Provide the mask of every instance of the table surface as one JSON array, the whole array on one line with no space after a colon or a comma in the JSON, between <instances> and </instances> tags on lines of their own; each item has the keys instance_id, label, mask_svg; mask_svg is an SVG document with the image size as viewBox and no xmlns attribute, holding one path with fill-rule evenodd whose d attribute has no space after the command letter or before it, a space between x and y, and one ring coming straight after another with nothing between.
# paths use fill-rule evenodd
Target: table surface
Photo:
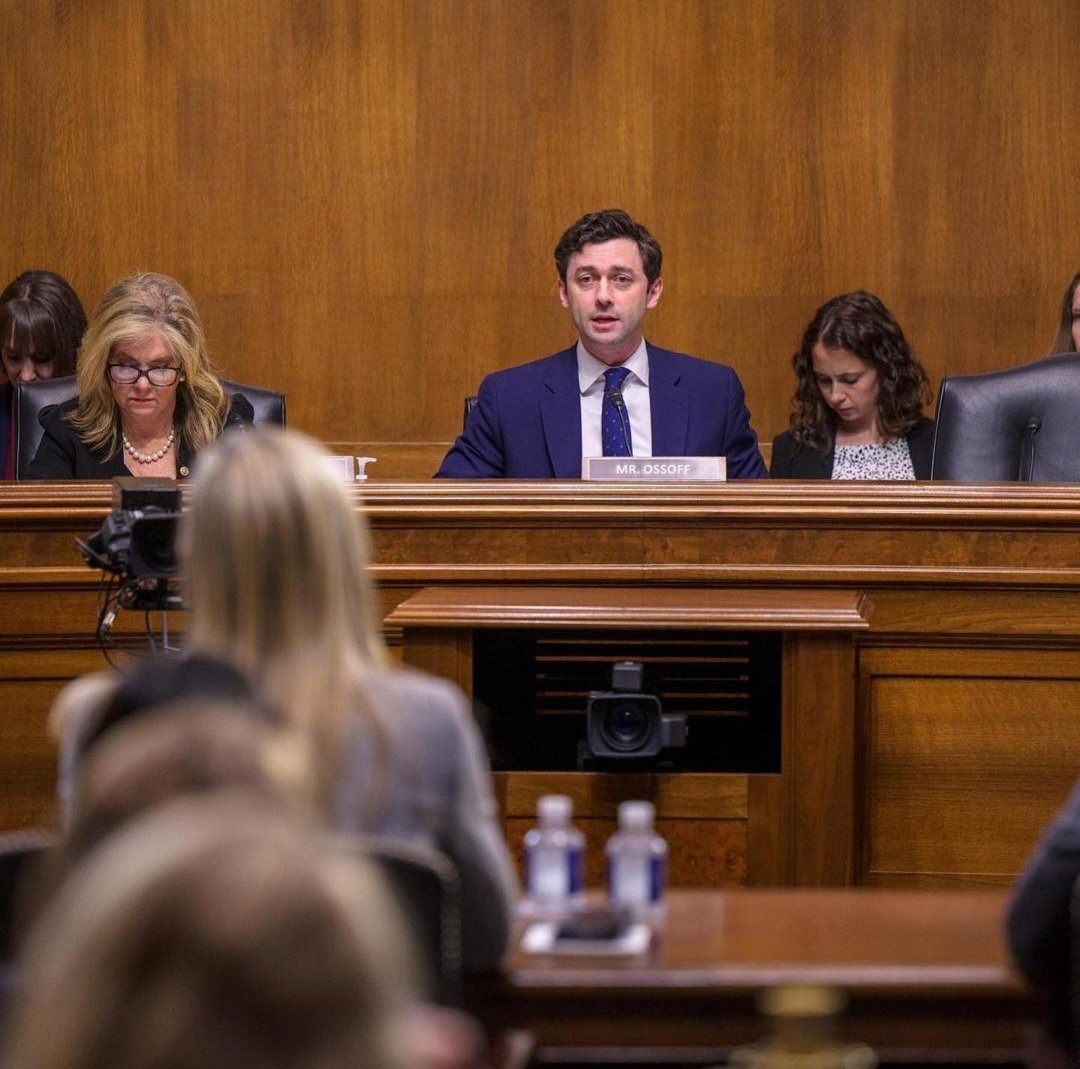
<instances>
[{"instance_id":1,"label":"table surface","mask_svg":"<svg viewBox=\"0 0 1080 1069\"><path fill-rule=\"evenodd\" d=\"M901 891L866 889L752 889L719 891L676 889L668 893L665 914L646 953L622 958L525 953L517 945L507 961L505 977L513 986L534 988L567 986L707 989L811 982L834 984L849 988L963 988L1020 994L1026 991L1025 981L1009 962L1002 925L1007 893L1000 891Z\"/></svg>"},{"instance_id":2,"label":"table surface","mask_svg":"<svg viewBox=\"0 0 1080 1069\"><path fill-rule=\"evenodd\" d=\"M675 890L669 893L665 917L648 950L636 956L604 957L525 953L517 944L499 973L473 979L469 985L469 1006L490 1025L529 1029L540 1047L574 1052L574 1061L617 1062L646 1049L669 1052L663 1061L702 1065L738 1045L758 1039L769 1030L756 1008L756 995L764 988L780 984L811 983L833 985L845 991L849 1004L835 1031L839 1038L869 1042L886 1058L918 1059L928 1056L1018 1064L1040 1010L1031 989L1009 961L1002 925L1007 893L999 890L763 889L727 890Z\"/></svg>"}]
</instances>

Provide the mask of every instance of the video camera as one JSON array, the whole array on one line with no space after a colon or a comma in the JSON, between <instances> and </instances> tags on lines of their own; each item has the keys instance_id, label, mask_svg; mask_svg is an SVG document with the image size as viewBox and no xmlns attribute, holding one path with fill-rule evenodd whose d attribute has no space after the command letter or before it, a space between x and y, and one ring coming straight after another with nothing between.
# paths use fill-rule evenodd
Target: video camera
<instances>
[{"instance_id":1,"label":"video camera","mask_svg":"<svg viewBox=\"0 0 1080 1069\"><path fill-rule=\"evenodd\" d=\"M621 661L612 666L612 690L608 692L590 692L587 707L587 749L592 758L613 759L631 759L654 758L664 751L686 747L687 729L687 714L664 714L658 697L643 692L644 668L640 662Z\"/></svg>"},{"instance_id":2,"label":"video camera","mask_svg":"<svg viewBox=\"0 0 1080 1069\"><path fill-rule=\"evenodd\" d=\"M177 561L175 551L176 529L181 507L181 494L174 481L167 479L118 477L113 480L113 512L106 518L98 532L85 541L75 540L80 552L90 566L120 577L119 601L120 607L151 610L179 609L183 605L176 589Z\"/></svg>"}]
</instances>

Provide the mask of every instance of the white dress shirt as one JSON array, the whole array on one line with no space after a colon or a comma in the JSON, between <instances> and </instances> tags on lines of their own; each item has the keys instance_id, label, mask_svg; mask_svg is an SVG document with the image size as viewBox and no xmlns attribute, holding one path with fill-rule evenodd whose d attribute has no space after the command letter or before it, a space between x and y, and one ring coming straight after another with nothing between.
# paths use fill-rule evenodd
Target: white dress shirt
<instances>
[{"instance_id":1,"label":"white dress shirt","mask_svg":"<svg viewBox=\"0 0 1080 1069\"><path fill-rule=\"evenodd\" d=\"M639 457L652 457L648 353L644 338L633 354L622 364L630 373L623 382L622 393L629 418L633 455ZM589 353L579 339L576 349L580 394L583 457L602 457L601 417L605 382L604 374L610 367Z\"/></svg>"}]
</instances>

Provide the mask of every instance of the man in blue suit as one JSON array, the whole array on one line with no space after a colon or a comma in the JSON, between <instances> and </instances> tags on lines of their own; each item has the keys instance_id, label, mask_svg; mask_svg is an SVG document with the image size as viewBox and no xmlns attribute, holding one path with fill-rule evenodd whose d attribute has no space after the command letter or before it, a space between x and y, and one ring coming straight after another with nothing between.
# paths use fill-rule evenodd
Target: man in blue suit
<instances>
[{"instance_id":1,"label":"man in blue suit","mask_svg":"<svg viewBox=\"0 0 1080 1069\"><path fill-rule=\"evenodd\" d=\"M456 478L581 478L583 457L604 455L665 456L726 456L729 479L767 477L737 374L724 365L661 349L644 340L642 326L647 310L657 305L663 288L660 246L646 228L619 209L587 214L562 235L555 252L560 302L568 309L580 337L575 346L546 358L490 374L483 381L465 429L445 457L436 476ZM608 373L614 368L622 368L613 381Z\"/></svg>"}]
</instances>

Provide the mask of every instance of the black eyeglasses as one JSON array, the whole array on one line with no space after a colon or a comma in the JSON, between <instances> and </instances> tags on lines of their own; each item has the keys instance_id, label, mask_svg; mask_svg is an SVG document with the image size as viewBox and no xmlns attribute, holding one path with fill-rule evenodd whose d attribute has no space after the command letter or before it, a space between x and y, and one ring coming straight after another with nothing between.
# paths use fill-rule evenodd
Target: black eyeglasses
<instances>
[{"instance_id":1,"label":"black eyeglasses","mask_svg":"<svg viewBox=\"0 0 1080 1069\"><path fill-rule=\"evenodd\" d=\"M177 379L180 367L160 366L143 369L127 364L109 364L106 369L111 380L115 383L123 385L133 385L141 378L145 376L151 385L164 387L172 385Z\"/></svg>"}]
</instances>

